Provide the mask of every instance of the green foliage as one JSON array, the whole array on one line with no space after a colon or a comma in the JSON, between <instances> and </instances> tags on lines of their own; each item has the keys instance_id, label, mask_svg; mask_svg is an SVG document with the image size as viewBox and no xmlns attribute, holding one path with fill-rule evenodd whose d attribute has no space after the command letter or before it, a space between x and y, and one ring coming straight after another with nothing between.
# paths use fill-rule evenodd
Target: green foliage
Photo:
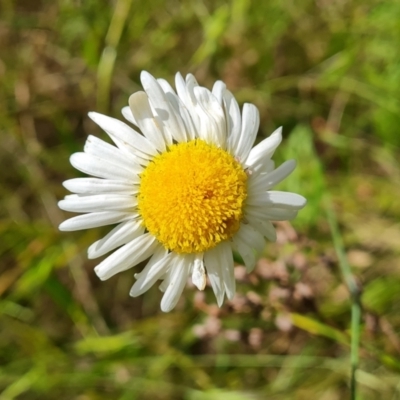
<instances>
[{"instance_id":1,"label":"green foliage","mask_svg":"<svg viewBox=\"0 0 400 400\"><path fill-rule=\"evenodd\" d=\"M362 300L365 307L373 312L377 314L386 314L396 303L398 304L400 300L400 278L395 279L386 277L382 278L377 278L368 283L364 289Z\"/></svg>"},{"instance_id":2,"label":"green foliage","mask_svg":"<svg viewBox=\"0 0 400 400\"><path fill-rule=\"evenodd\" d=\"M351 298L342 278L326 215L324 200L331 198L340 230L333 235L342 245L360 290L363 313L361 329L360 369L357 376L360 399L400 399L399 375L400 285L399 165L400 65L400 2L307 0L302 2L234 0L200 1L68 0L39 2L3 0L0 15L0 151L1 173L0 196L0 400L205 399L349 399L350 324ZM223 79L241 103L256 103L261 113L260 140L282 125L285 138L275 157L277 164L289 158L297 159L297 169L279 188L307 196L307 206L292 223L277 223L278 241L268 244L254 272L246 277L242 266L236 266L238 295L218 310L210 288L199 294L189 287L174 312L166 315L159 311L160 295L156 287L137 300L127 296L134 279L130 270L106 282L99 282L92 270L96 263L86 258L86 248L107 230L59 234L57 226L67 216L57 208L57 201L66 194L60 182L79 174L67 163L71 153L80 150L88 134L105 136L86 116L91 109L119 118L130 94L140 88L139 75L142 68L173 83L174 72L192 72L203 85L210 87L216 79Z\"/></svg>"}]
</instances>

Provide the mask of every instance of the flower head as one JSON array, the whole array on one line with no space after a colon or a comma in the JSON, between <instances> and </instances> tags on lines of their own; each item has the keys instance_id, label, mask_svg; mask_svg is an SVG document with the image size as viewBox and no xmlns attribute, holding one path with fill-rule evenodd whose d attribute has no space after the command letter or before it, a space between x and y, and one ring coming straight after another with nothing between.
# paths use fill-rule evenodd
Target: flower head
<instances>
[{"instance_id":1,"label":"flower head","mask_svg":"<svg viewBox=\"0 0 400 400\"><path fill-rule=\"evenodd\" d=\"M193 75L188 74L185 81L179 72L176 76L176 91L164 80L155 78L146 72L142 72L141 79L144 90L134 93L129 100L129 107L123 108L122 113L135 129L120 121L97 113L89 113L90 118L108 134L116 146L111 145L93 136L88 137L83 152L72 154L70 161L75 168L94 177L70 179L64 182L64 186L75 194L66 196L59 204L60 209L83 214L67 220L60 225L61 230L70 231L117 224L107 235L90 246L88 250L88 258L96 258L114 251L94 269L102 281L151 257L143 271L135 275L137 279L130 292L131 296L137 296L145 292L158 280L162 280L160 288L164 293L161 304L163 312L174 308L190 275L194 284L201 290L206 287L207 275L220 306L224 298L233 299L235 288L233 251L239 252L249 272L254 268L257 253L263 249L266 239L273 241L277 238L272 221L292 219L305 204L305 199L297 194L269 190L293 171L296 162L288 161L276 168L271 158L281 139L281 129L276 130L272 135L253 148L259 125L259 113L254 105L245 103L241 112L235 99L223 82L217 80L211 92L198 85Z\"/></svg>"}]
</instances>

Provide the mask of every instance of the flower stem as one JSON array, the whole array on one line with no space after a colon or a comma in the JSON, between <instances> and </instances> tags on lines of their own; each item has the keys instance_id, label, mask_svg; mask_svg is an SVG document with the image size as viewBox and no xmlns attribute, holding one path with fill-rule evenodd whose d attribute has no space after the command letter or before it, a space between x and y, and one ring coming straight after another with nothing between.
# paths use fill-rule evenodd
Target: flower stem
<instances>
[{"instance_id":1,"label":"flower stem","mask_svg":"<svg viewBox=\"0 0 400 400\"><path fill-rule=\"evenodd\" d=\"M342 237L340 233L335 213L330 199L326 203L326 207L327 219L329 224L335 250L339 261L339 265L345 282L351 295L351 299L352 303L351 308L351 375L350 384L351 400L356 400L357 388L356 376L359 360L360 322L361 324L361 307L360 298L361 292L359 287L348 263L346 256Z\"/></svg>"}]
</instances>

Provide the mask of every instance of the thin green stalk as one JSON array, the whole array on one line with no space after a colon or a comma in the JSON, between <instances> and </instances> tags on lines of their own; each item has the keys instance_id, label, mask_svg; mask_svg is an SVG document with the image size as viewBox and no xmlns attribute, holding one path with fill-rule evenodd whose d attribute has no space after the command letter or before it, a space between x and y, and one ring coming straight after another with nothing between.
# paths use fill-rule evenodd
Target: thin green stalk
<instances>
[{"instance_id":1,"label":"thin green stalk","mask_svg":"<svg viewBox=\"0 0 400 400\"><path fill-rule=\"evenodd\" d=\"M361 311L361 305L359 299L359 293L356 299L353 299L351 310L351 396L352 400L356 400L356 372L358 367L359 359L359 349L360 333Z\"/></svg>"},{"instance_id":2,"label":"thin green stalk","mask_svg":"<svg viewBox=\"0 0 400 400\"><path fill-rule=\"evenodd\" d=\"M351 377L350 382L351 400L356 400L357 392L357 387L356 376L359 360L359 352L360 330L361 317L360 290L359 286L356 281L347 260L345 253L343 241L339 229L335 213L333 209L330 199L326 203L326 213L332 236L334 247L339 260L339 265L345 282L351 295L352 306L351 307Z\"/></svg>"},{"instance_id":3,"label":"thin green stalk","mask_svg":"<svg viewBox=\"0 0 400 400\"><path fill-rule=\"evenodd\" d=\"M105 40L105 45L99 63L97 74L98 87L97 100L97 109L104 112L108 110L111 85L111 81L117 56L117 48L121 38L122 32L127 20L131 6L133 0L118 0L116 5L114 11L108 30Z\"/></svg>"}]
</instances>

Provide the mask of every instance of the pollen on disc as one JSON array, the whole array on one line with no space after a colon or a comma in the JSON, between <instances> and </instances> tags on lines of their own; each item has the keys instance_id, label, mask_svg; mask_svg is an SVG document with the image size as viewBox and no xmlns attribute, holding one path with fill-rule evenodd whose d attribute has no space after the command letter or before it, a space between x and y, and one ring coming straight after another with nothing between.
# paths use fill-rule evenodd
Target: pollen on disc
<instances>
[{"instance_id":1,"label":"pollen on disc","mask_svg":"<svg viewBox=\"0 0 400 400\"><path fill-rule=\"evenodd\" d=\"M243 214L244 202L247 196L247 176L241 165L235 160L233 156L224 150L198 139L189 142L172 145L167 151L155 157L142 173L138 197L138 207L146 228L166 249L179 253L198 253L206 251L216 246L219 242L229 239L238 231Z\"/></svg>"}]
</instances>

